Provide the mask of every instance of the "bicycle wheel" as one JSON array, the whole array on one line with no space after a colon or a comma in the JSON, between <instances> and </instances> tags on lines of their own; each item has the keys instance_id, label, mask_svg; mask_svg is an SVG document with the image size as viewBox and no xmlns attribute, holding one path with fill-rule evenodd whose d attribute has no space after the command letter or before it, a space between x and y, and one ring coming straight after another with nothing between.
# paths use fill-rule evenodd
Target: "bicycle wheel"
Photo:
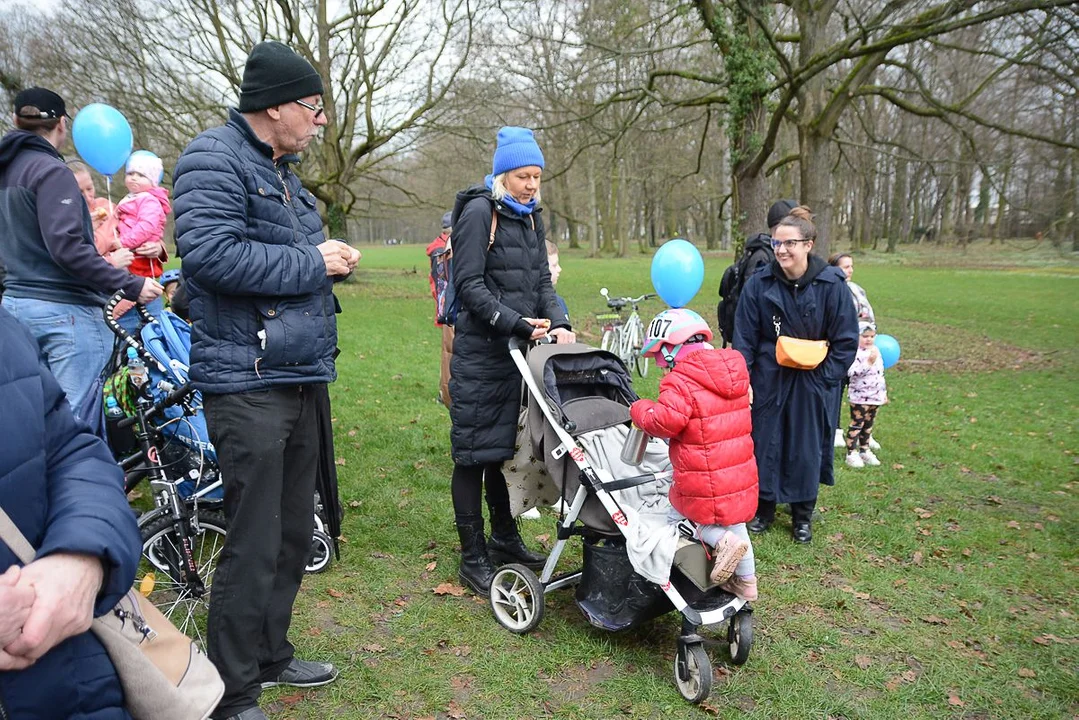
<instances>
[{"instance_id":1,"label":"bicycle wheel","mask_svg":"<svg viewBox=\"0 0 1079 720\"><path fill-rule=\"evenodd\" d=\"M633 363L639 376L643 378L647 376L649 368L649 358L640 354L644 344L643 326L638 317L633 324L630 336L630 342L633 359Z\"/></svg>"},{"instance_id":2,"label":"bicycle wheel","mask_svg":"<svg viewBox=\"0 0 1079 720\"><path fill-rule=\"evenodd\" d=\"M224 520L220 515L200 510L197 517L197 529L193 527L192 554L200 583L185 583L181 570L183 559L179 530L171 517L160 517L142 529L143 555L135 584L174 625L204 648L206 623L212 580L223 547L226 532Z\"/></svg>"},{"instance_id":3,"label":"bicycle wheel","mask_svg":"<svg viewBox=\"0 0 1079 720\"><path fill-rule=\"evenodd\" d=\"M622 338L621 326L616 326L611 329L603 332L600 345L601 349L616 354L620 354L621 336Z\"/></svg>"}]
</instances>

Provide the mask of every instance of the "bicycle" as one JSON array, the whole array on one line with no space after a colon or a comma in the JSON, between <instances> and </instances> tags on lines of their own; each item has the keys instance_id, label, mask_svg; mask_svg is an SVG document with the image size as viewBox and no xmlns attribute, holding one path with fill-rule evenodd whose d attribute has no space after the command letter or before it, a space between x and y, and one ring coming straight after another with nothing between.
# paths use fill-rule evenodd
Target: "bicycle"
<instances>
[{"instance_id":1,"label":"bicycle","mask_svg":"<svg viewBox=\"0 0 1079 720\"><path fill-rule=\"evenodd\" d=\"M617 312L597 315L597 319L604 321L601 349L611 352L618 356L628 368L635 368L639 376L643 378L647 376L649 368L649 357L641 355L645 334L645 328L638 312L639 303L657 296L654 294L645 294L636 298L628 297L613 298L609 296L608 288L604 287L599 292L607 300L607 306ZM623 322L620 311L629 304L633 310Z\"/></svg>"}]
</instances>

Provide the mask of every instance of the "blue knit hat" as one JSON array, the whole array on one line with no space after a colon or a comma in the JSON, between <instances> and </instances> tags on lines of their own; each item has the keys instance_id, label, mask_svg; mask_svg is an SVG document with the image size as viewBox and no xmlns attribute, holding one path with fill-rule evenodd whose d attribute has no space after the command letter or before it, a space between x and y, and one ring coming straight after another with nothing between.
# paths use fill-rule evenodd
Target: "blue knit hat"
<instances>
[{"instance_id":1,"label":"blue knit hat","mask_svg":"<svg viewBox=\"0 0 1079 720\"><path fill-rule=\"evenodd\" d=\"M497 135L497 146L493 157L492 174L496 176L521 167L532 166L544 167L544 157L534 138L532 130L520 127L507 126L500 129Z\"/></svg>"}]
</instances>

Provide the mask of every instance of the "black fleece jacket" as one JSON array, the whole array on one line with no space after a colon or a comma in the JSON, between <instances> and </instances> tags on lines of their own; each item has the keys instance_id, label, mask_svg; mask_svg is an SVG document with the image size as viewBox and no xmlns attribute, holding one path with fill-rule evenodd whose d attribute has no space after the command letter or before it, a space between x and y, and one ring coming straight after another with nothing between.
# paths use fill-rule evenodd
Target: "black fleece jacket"
<instances>
[{"instance_id":1,"label":"black fleece jacket","mask_svg":"<svg viewBox=\"0 0 1079 720\"><path fill-rule=\"evenodd\" d=\"M103 305L107 296L122 290L128 299L136 299L143 285L143 279L113 267L97 253L93 239L92 220L73 174L54 147L39 135L16 129L5 135L0 142L0 259L6 267L5 295L79 305Z\"/></svg>"}]
</instances>

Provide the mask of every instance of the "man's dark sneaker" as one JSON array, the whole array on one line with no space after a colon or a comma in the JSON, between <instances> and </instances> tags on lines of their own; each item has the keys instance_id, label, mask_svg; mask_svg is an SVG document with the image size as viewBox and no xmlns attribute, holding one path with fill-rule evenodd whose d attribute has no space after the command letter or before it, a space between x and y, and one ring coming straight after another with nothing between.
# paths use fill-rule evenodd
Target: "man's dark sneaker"
<instances>
[{"instance_id":1,"label":"man's dark sneaker","mask_svg":"<svg viewBox=\"0 0 1079 720\"><path fill-rule=\"evenodd\" d=\"M267 716L264 713L258 706L254 706L240 712L240 713L228 716L225 720L268 720Z\"/></svg>"},{"instance_id":2,"label":"man's dark sneaker","mask_svg":"<svg viewBox=\"0 0 1079 720\"><path fill-rule=\"evenodd\" d=\"M332 664L301 660L297 658L293 658L289 665L275 680L261 682L262 689L282 685L287 685L295 687L314 687L329 684L337 678L337 670Z\"/></svg>"},{"instance_id":3,"label":"man's dark sneaker","mask_svg":"<svg viewBox=\"0 0 1079 720\"><path fill-rule=\"evenodd\" d=\"M794 522L792 529L792 535L794 542L801 544L809 543L812 539L812 534L811 523L807 522Z\"/></svg>"}]
</instances>

